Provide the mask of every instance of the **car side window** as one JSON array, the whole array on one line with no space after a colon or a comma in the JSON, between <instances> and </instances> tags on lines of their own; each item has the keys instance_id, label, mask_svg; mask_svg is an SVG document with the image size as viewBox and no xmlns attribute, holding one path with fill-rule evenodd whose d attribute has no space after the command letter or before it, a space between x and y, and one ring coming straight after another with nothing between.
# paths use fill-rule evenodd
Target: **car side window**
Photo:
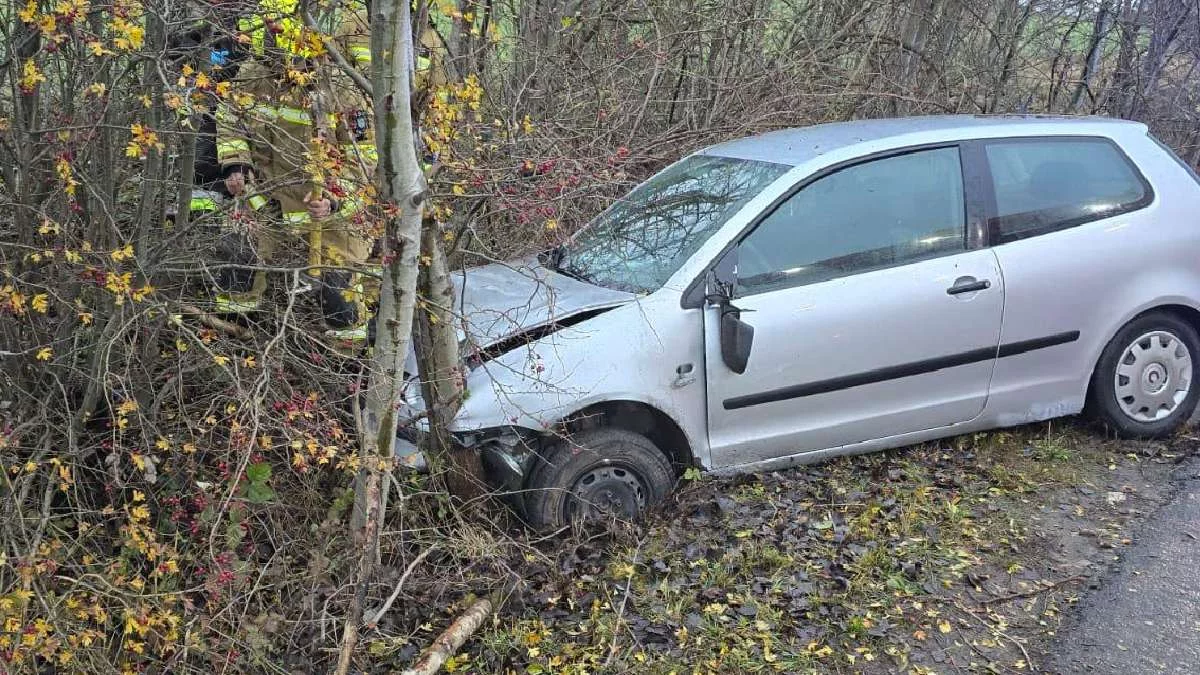
<instances>
[{"instance_id":1,"label":"car side window","mask_svg":"<svg viewBox=\"0 0 1200 675\"><path fill-rule=\"evenodd\" d=\"M1095 138L1044 138L990 141L985 144L985 152L995 191L996 214L988 220L992 244L1001 244L1066 228L1140 208L1149 199L1149 189L1130 161L1110 140Z\"/></svg>"},{"instance_id":2,"label":"car side window","mask_svg":"<svg viewBox=\"0 0 1200 675\"><path fill-rule=\"evenodd\" d=\"M814 181L782 203L739 243L737 251L739 292L749 294L813 283L872 270L904 264L965 249L965 207L961 163L957 146L912 152L849 166Z\"/></svg>"}]
</instances>

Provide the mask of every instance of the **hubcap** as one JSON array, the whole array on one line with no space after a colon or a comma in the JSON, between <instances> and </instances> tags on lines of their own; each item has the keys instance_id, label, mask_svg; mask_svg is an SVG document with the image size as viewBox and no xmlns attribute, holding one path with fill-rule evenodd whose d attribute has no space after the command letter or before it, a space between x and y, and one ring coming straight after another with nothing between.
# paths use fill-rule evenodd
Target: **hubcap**
<instances>
[{"instance_id":1,"label":"hubcap","mask_svg":"<svg viewBox=\"0 0 1200 675\"><path fill-rule=\"evenodd\" d=\"M1173 334L1165 331L1153 331L1140 337L1129 345L1118 363L1114 377L1116 397L1123 412L1132 419L1141 422L1151 422L1167 418L1182 404L1190 391L1192 375L1192 360L1187 346Z\"/></svg>"},{"instance_id":2,"label":"hubcap","mask_svg":"<svg viewBox=\"0 0 1200 675\"><path fill-rule=\"evenodd\" d=\"M646 505L644 486L636 473L626 467L615 465L606 465L590 469L577 480L571 491L571 498L567 500L566 509L568 520L588 520L615 517L625 519L634 519Z\"/></svg>"}]
</instances>

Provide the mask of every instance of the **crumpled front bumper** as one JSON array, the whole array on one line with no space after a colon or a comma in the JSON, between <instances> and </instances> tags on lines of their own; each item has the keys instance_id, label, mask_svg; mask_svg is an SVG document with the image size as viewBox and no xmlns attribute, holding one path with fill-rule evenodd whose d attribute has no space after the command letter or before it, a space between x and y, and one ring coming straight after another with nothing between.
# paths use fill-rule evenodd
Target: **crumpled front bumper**
<instances>
[{"instance_id":1,"label":"crumpled front bumper","mask_svg":"<svg viewBox=\"0 0 1200 675\"><path fill-rule=\"evenodd\" d=\"M498 490L515 492L521 489L542 444L541 434L515 425L495 428L451 432L458 446L478 452L488 481ZM421 473L429 472L429 464L420 446L429 430L428 420L424 415L425 406L415 382L410 382L404 393L398 411L401 424L397 430L395 453L399 466Z\"/></svg>"}]
</instances>

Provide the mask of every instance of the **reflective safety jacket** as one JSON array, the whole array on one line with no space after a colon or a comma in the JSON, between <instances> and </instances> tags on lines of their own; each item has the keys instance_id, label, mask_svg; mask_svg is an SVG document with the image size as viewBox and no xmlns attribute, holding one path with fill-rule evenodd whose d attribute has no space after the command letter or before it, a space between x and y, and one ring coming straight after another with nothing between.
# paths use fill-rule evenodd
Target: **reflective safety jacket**
<instances>
[{"instance_id":1,"label":"reflective safety jacket","mask_svg":"<svg viewBox=\"0 0 1200 675\"><path fill-rule=\"evenodd\" d=\"M224 175L236 168L250 168L256 175L249 202L256 211L270 198L278 199L284 220L300 229L309 221L305 199L314 189L313 170L336 178L326 195L338 202L337 217L350 218L361 208L360 196L370 189L376 162L371 104L348 76L324 55L293 68L281 60L268 57L252 59L242 67L234 83L234 94L223 101L217 111L217 156ZM333 36L334 45L365 74L369 73L369 36L365 11L346 14ZM314 120L314 111L320 111L320 117Z\"/></svg>"},{"instance_id":2,"label":"reflective safety jacket","mask_svg":"<svg viewBox=\"0 0 1200 675\"><path fill-rule=\"evenodd\" d=\"M252 53L257 57L266 57L271 45L283 53L307 58L315 54L313 41L304 29L303 19L297 15L298 0L259 0L258 13L239 19L238 29L249 37ZM327 31L340 35L350 24L361 23L362 30L361 39L350 40L343 54L357 65L369 80L370 73L369 17L363 0L351 0L326 17L335 28L321 27ZM446 85L445 58L446 46L434 29L428 28L422 32L416 49L414 86L418 90ZM353 16L354 20L346 20L343 15Z\"/></svg>"}]
</instances>

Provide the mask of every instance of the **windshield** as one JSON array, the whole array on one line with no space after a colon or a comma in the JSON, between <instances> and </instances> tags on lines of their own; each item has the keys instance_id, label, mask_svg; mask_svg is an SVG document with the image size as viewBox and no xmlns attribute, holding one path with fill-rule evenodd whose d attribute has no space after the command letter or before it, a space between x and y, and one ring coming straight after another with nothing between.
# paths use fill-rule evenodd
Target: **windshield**
<instances>
[{"instance_id":1,"label":"windshield","mask_svg":"<svg viewBox=\"0 0 1200 675\"><path fill-rule=\"evenodd\" d=\"M551 266L562 273L601 286L638 293L651 292L660 288L707 239L747 202L791 167L773 163L695 154L658 173L616 202L587 227L551 255Z\"/></svg>"}]
</instances>

